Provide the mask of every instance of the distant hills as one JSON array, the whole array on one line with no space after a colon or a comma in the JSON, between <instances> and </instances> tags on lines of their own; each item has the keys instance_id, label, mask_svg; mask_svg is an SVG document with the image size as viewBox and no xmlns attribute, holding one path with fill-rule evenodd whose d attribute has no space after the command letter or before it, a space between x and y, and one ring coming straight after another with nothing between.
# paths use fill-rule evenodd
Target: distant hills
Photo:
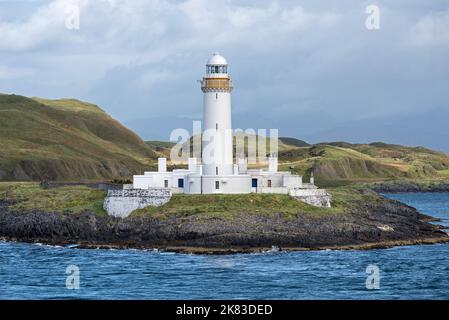
<instances>
[{"instance_id":1,"label":"distant hills","mask_svg":"<svg viewBox=\"0 0 449 320\"><path fill-rule=\"evenodd\" d=\"M310 176L310 172L313 171L317 181L323 185L359 182L377 182L389 180L449 180L449 158L447 154L421 147L407 147L399 145L386 144L380 142L368 144L352 144L344 142L319 143L308 147L298 147L280 151L279 156L281 168L301 174L306 177Z\"/></svg>"},{"instance_id":2,"label":"distant hills","mask_svg":"<svg viewBox=\"0 0 449 320\"><path fill-rule=\"evenodd\" d=\"M173 143L162 141L144 141L130 130L112 118L96 105L72 99L50 100L12 95L0 95L0 180L108 180L116 178L128 178L133 174L156 168L156 158L162 156L168 157ZM386 143L354 144L343 142L333 142L313 144L292 137L281 137L279 141L279 153L280 169L289 170L302 175L307 179L313 170L317 182L323 185L357 182L368 182L403 179L449 180L449 156L444 153L421 147L408 147Z\"/></svg>"},{"instance_id":3,"label":"distant hills","mask_svg":"<svg viewBox=\"0 0 449 320\"><path fill-rule=\"evenodd\" d=\"M310 143L317 143L323 141L346 141L356 143L370 143L376 141L409 146L424 146L449 153L449 131L446 124L449 120L449 108L424 106L422 112L393 114L386 116L379 116L356 120L347 120L343 117L335 118L324 112L300 112L296 115L286 114L280 112L270 117L262 112L234 113L233 124L235 128L278 128L280 136L300 137ZM150 139L167 140L171 131L176 128L186 128L191 130L192 124L192 119L175 115L170 117L150 118L127 121L126 126L137 132L143 139ZM147 123L153 123L149 127Z\"/></svg>"},{"instance_id":4,"label":"distant hills","mask_svg":"<svg viewBox=\"0 0 449 320\"><path fill-rule=\"evenodd\" d=\"M125 176L144 170L156 156L152 149L145 144L137 135L113 119L97 106L73 99L49 100L12 95L0 95L0 180L40 180L44 179L55 180L101 179Z\"/></svg>"}]
</instances>

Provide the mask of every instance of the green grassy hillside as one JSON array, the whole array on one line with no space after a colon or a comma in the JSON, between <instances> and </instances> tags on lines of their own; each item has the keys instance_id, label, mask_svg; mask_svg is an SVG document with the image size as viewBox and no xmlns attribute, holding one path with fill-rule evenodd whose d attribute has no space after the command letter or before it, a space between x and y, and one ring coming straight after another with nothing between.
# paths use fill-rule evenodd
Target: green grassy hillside
<instances>
[{"instance_id":1,"label":"green grassy hillside","mask_svg":"<svg viewBox=\"0 0 449 320\"><path fill-rule=\"evenodd\" d=\"M435 151L420 147L408 147L381 143L363 144L353 144L338 142L336 143L319 144L309 147L293 148L279 152L280 163L283 169L288 169L306 176L313 170L318 183L324 185L359 182L373 182L391 180L448 180L449 158L445 153Z\"/></svg>"},{"instance_id":2,"label":"green grassy hillside","mask_svg":"<svg viewBox=\"0 0 449 320\"><path fill-rule=\"evenodd\" d=\"M156 158L161 156L169 157L173 143L157 141L142 141L138 136L105 113L98 106L72 99L49 100L12 95L0 95L0 180L96 180L128 177L133 174L157 168ZM421 147L408 147L383 143L361 144L351 144L343 142L335 142L310 145L301 140L293 138L279 138L278 149L281 170L288 170L302 175L307 179L313 170L318 184L322 186L332 186L351 183L388 181L393 180L447 181L449 177L449 158L446 154ZM267 138L266 143L268 155L270 142ZM267 164L257 164L250 167L265 166Z\"/></svg>"},{"instance_id":3,"label":"green grassy hillside","mask_svg":"<svg viewBox=\"0 0 449 320\"><path fill-rule=\"evenodd\" d=\"M0 200L10 201L14 203L11 208L17 210L41 210L49 212L57 211L62 212L67 210L74 213L79 213L86 210L92 211L101 216L107 214L103 208L103 204L106 192L101 190L89 188L84 186L68 186L51 189L42 189L39 184L35 182L0 182Z\"/></svg>"},{"instance_id":4,"label":"green grassy hillside","mask_svg":"<svg viewBox=\"0 0 449 320\"><path fill-rule=\"evenodd\" d=\"M161 141L146 141L146 144L156 152L160 156L169 158L171 149L176 143L171 142ZM280 137L278 140L278 150L281 151L290 150L291 148L311 146L307 143L305 141L294 138L288 137ZM239 132L235 134L233 142L234 152L237 151L236 147L237 137L242 138L243 136L245 146L244 151L245 155L248 156L248 141L250 137L255 138L256 144L256 151L258 144L258 139L262 139L261 137ZM267 156L270 152L270 145L271 139L267 138L265 139L266 151ZM190 150L192 153L193 147L193 136L190 139ZM186 142L184 148L187 148L187 144Z\"/></svg>"},{"instance_id":5,"label":"green grassy hillside","mask_svg":"<svg viewBox=\"0 0 449 320\"><path fill-rule=\"evenodd\" d=\"M71 99L49 100L12 95L0 95L0 180L39 180L44 179L59 180L101 179L128 176L136 172L141 172L151 160L156 158L156 154L134 133L109 116L105 112L95 105Z\"/></svg>"},{"instance_id":6,"label":"green grassy hillside","mask_svg":"<svg viewBox=\"0 0 449 320\"><path fill-rule=\"evenodd\" d=\"M280 137L279 140L282 144L289 146L300 147L306 147L311 145L306 142L305 141L290 137Z\"/></svg>"},{"instance_id":7,"label":"green grassy hillside","mask_svg":"<svg viewBox=\"0 0 449 320\"><path fill-rule=\"evenodd\" d=\"M421 147L409 147L382 143L360 144L351 144L343 142L335 142L310 145L303 141L292 138L279 138L278 147L279 164L281 170L287 170L304 176L306 180L310 177L310 172L314 172L317 183L322 186L335 186L352 183L376 182L394 180L446 181L449 177L449 156L444 153ZM164 142L151 141L146 143L163 156L169 157L170 149L174 144ZM251 164L250 167L267 167L266 163ZM269 151L269 139L267 139L267 154Z\"/></svg>"},{"instance_id":8,"label":"green grassy hillside","mask_svg":"<svg viewBox=\"0 0 449 320\"><path fill-rule=\"evenodd\" d=\"M171 148L176 144L172 142L158 141L145 141L146 145L152 149L158 156L163 157L169 158L170 156L170 152Z\"/></svg>"}]
</instances>

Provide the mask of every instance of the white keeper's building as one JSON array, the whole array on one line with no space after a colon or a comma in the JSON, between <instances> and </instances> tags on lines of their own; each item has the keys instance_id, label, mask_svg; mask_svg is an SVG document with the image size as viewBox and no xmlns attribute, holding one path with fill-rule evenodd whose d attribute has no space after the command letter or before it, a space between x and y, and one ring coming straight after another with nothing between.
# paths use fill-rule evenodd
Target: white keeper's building
<instances>
[{"instance_id":1,"label":"white keeper's building","mask_svg":"<svg viewBox=\"0 0 449 320\"><path fill-rule=\"evenodd\" d=\"M146 172L142 175L134 175L133 180L133 189L169 188L174 193L199 194L242 194L254 192L261 193L274 193L289 194L293 196L327 193L323 190L317 190L312 177L310 183L303 183L301 176L284 171L278 171L278 160L276 156L269 156L267 169L248 169L246 158L239 158L234 164L231 112L231 92L233 88L231 79L228 72L228 64L225 58L215 52L206 65L206 73L201 82L201 88L203 92L203 123L202 146L202 159L188 158L188 169L176 169L171 172L167 171L167 158L158 158L158 172ZM330 201L325 201L324 206L330 206Z\"/></svg>"}]
</instances>

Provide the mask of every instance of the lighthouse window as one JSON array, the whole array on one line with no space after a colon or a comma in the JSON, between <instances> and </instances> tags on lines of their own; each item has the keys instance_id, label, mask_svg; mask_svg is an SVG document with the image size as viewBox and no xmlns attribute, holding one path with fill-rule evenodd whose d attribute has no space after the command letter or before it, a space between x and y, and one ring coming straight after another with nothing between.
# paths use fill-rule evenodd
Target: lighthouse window
<instances>
[{"instance_id":1,"label":"lighthouse window","mask_svg":"<svg viewBox=\"0 0 449 320\"><path fill-rule=\"evenodd\" d=\"M216 99L218 99L218 93L216 93Z\"/></svg>"},{"instance_id":2,"label":"lighthouse window","mask_svg":"<svg viewBox=\"0 0 449 320\"><path fill-rule=\"evenodd\" d=\"M218 123L216 123L216 130L218 130Z\"/></svg>"},{"instance_id":3,"label":"lighthouse window","mask_svg":"<svg viewBox=\"0 0 449 320\"><path fill-rule=\"evenodd\" d=\"M268 187L271 188L272 186L272 180L268 180Z\"/></svg>"},{"instance_id":4,"label":"lighthouse window","mask_svg":"<svg viewBox=\"0 0 449 320\"><path fill-rule=\"evenodd\" d=\"M218 175L218 167L216 167L216 175Z\"/></svg>"},{"instance_id":5,"label":"lighthouse window","mask_svg":"<svg viewBox=\"0 0 449 320\"><path fill-rule=\"evenodd\" d=\"M168 180L164 180L164 187L167 188L168 188Z\"/></svg>"},{"instance_id":6,"label":"lighthouse window","mask_svg":"<svg viewBox=\"0 0 449 320\"><path fill-rule=\"evenodd\" d=\"M215 189L218 190L219 190L219 181L215 181Z\"/></svg>"},{"instance_id":7,"label":"lighthouse window","mask_svg":"<svg viewBox=\"0 0 449 320\"><path fill-rule=\"evenodd\" d=\"M215 66L215 73L220 73L219 70L219 66Z\"/></svg>"}]
</instances>

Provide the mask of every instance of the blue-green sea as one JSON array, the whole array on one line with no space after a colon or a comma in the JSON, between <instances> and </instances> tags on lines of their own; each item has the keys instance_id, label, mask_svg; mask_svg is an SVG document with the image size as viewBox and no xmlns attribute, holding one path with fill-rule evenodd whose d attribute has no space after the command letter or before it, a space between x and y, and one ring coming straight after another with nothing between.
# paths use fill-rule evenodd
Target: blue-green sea
<instances>
[{"instance_id":1,"label":"blue-green sea","mask_svg":"<svg viewBox=\"0 0 449 320\"><path fill-rule=\"evenodd\" d=\"M244 254L220 256L179 254L153 251L129 250L98 250L4 242L0 242L0 299L449 299L449 244L408 246L366 251L347 251L283 252L271 252L260 254ZM449 193L415 193L386 196L399 200L417 208L422 212L444 220L440 223L449 226ZM367 266L378 267L378 289L367 286Z\"/></svg>"}]
</instances>

